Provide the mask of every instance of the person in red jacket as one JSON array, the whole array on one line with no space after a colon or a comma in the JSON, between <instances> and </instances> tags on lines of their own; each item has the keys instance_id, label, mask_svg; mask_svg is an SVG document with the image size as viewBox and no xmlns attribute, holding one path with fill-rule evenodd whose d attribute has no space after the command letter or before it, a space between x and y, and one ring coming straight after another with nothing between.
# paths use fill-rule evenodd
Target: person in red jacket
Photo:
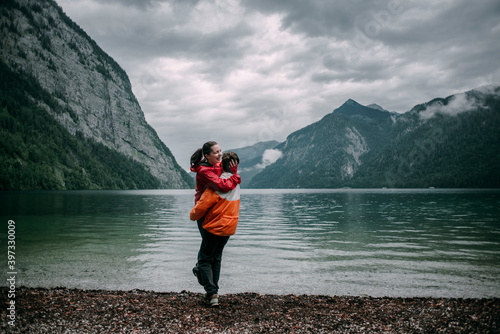
<instances>
[{"instance_id":1,"label":"person in red jacket","mask_svg":"<svg viewBox=\"0 0 500 334\"><path fill-rule=\"evenodd\" d=\"M202 148L198 149L191 157L191 171L196 173L195 203L198 201L205 189L210 188L216 191L226 192L235 188L237 184L241 184L241 179L237 172L237 163L232 160L229 166L233 175L228 179L221 179L220 176L222 172L221 162L222 158L222 151L217 143L213 141L209 141L204 144Z\"/></svg>"},{"instance_id":2,"label":"person in red jacket","mask_svg":"<svg viewBox=\"0 0 500 334\"><path fill-rule=\"evenodd\" d=\"M198 149L191 158L191 170L197 173L196 182L195 207L202 197L203 193L208 189L224 193L228 192L234 189L241 183L241 179L237 172L237 165L240 159L230 159L224 163L230 174L221 179L222 169L221 165L222 159L222 152L219 146L216 142L206 142L202 149ZM212 233L203 228L206 216L200 217L196 217L200 233L202 237L202 241L198 255L198 262L193 269L194 275L198 278L198 282L205 288L207 298L211 306L218 306L218 280L219 280L222 251L230 236L217 235Z\"/></svg>"}]
</instances>

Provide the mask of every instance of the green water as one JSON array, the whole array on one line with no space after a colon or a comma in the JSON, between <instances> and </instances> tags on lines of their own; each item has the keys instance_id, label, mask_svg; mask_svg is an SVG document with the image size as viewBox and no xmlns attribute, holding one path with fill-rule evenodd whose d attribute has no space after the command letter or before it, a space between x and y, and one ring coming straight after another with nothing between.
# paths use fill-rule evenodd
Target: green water
<instances>
[{"instance_id":1,"label":"green water","mask_svg":"<svg viewBox=\"0 0 500 334\"><path fill-rule=\"evenodd\" d=\"M346 295L467 297L500 297L500 190L365 190L343 189L339 190L242 190L240 218L237 234L231 238L224 252L220 293L241 292ZM140 289L160 291L203 291L190 271L196 261L200 237L195 223L188 219L194 196L193 190L148 191L9 192L0 192L2 231L0 240L3 257L2 282L6 286L7 266L7 221L15 221L17 286L107 289Z\"/></svg>"}]
</instances>

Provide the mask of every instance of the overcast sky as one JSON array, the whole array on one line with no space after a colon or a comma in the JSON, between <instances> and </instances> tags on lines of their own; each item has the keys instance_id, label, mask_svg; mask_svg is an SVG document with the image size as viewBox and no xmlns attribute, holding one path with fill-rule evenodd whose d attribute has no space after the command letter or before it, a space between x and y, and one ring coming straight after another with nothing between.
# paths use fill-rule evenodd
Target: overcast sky
<instances>
[{"instance_id":1,"label":"overcast sky","mask_svg":"<svg viewBox=\"0 0 500 334\"><path fill-rule=\"evenodd\" d=\"M282 141L292 132L319 120L351 98L364 105L375 103L390 111L405 112L411 109L414 105L500 81L500 1L496 0L414 0L275 0L56 0L66 13L78 24L112 57L125 69L147 120L170 149L181 166L188 170L190 155L207 140L216 140L223 150L237 148L272 139Z\"/></svg>"}]
</instances>

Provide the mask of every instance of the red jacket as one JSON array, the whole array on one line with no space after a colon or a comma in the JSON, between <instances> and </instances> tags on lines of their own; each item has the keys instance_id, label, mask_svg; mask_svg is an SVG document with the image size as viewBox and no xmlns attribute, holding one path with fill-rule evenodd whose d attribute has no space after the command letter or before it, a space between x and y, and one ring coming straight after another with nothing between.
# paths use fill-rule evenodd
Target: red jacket
<instances>
[{"instance_id":1,"label":"red jacket","mask_svg":"<svg viewBox=\"0 0 500 334\"><path fill-rule=\"evenodd\" d=\"M190 213L190 220L198 220L204 217L202 227L209 232L215 235L224 236L230 236L234 234L236 230L239 216L240 192L240 188L238 184L236 188L228 192L217 192L209 188L202 195L193 208ZM232 173L225 173L220 176L224 179L231 177Z\"/></svg>"},{"instance_id":2,"label":"red jacket","mask_svg":"<svg viewBox=\"0 0 500 334\"><path fill-rule=\"evenodd\" d=\"M220 176L222 173L222 168L220 165L216 166L213 166L207 163L201 163L203 164L192 166L190 171L197 173L196 178L196 184L195 203L200 199L203 192L208 188L212 189L216 191L227 192L234 189L237 185L241 183L241 177L237 174L233 174L230 178L226 179L221 179Z\"/></svg>"}]
</instances>

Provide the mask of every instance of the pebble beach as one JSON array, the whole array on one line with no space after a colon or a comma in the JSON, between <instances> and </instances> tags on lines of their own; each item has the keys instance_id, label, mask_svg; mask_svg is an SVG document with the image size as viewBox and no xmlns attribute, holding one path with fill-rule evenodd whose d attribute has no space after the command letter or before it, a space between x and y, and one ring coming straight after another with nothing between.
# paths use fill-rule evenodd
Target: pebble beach
<instances>
[{"instance_id":1,"label":"pebble beach","mask_svg":"<svg viewBox=\"0 0 500 334\"><path fill-rule=\"evenodd\" d=\"M224 294L219 297L220 306L212 309L206 305L203 294L187 291L166 293L138 290L124 291L90 290L58 288L17 288L15 298L15 310L7 310L11 299L7 299L8 290L3 288L0 295L0 301L3 305L0 332L5 333L500 333L500 298L471 299L449 298L392 298L361 296L285 295L264 295L253 293Z\"/></svg>"}]
</instances>

